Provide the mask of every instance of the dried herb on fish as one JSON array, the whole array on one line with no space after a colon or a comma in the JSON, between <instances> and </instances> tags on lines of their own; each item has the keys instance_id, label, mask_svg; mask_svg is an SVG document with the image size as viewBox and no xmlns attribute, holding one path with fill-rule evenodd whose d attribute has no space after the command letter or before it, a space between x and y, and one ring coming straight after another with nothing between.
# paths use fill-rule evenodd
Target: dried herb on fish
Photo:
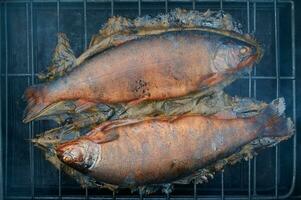
<instances>
[{"instance_id":1,"label":"dried herb on fish","mask_svg":"<svg viewBox=\"0 0 301 200\"><path fill-rule=\"evenodd\" d=\"M54 112L53 118L60 123L60 126L47 131L34 139L34 142L38 145L44 148L53 148L53 145L66 141L74 139L85 134L101 123L108 120L127 119L133 119L158 116L177 116L185 114L199 114L205 116L215 116L222 119L252 116L256 114L266 106L266 103L247 98L230 97L230 96L220 91L204 97L194 96L190 96L184 99L179 99L175 101L167 101L147 103L127 108L123 107L115 110L111 112L107 112L109 116L104 116L104 109L97 110L96 108L90 110L90 109L83 113L76 113L78 114L71 113L68 115L61 115L57 116ZM51 115L46 118L51 120Z\"/></svg>"}]
</instances>

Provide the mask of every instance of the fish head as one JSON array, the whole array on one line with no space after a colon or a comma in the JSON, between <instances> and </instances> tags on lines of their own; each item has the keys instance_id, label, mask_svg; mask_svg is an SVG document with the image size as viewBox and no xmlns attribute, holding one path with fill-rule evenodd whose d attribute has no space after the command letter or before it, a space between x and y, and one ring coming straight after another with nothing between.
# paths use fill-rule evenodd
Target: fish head
<instances>
[{"instance_id":1,"label":"fish head","mask_svg":"<svg viewBox=\"0 0 301 200\"><path fill-rule=\"evenodd\" d=\"M93 168L93 167L96 163L100 154L100 145L97 144L89 140L83 139L76 139L78 140L69 141L61 144L56 147L56 152L59 159L64 163L78 170L83 172L88 171L88 170Z\"/></svg>"},{"instance_id":2,"label":"fish head","mask_svg":"<svg viewBox=\"0 0 301 200\"><path fill-rule=\"evenodd\" d=\"M231 41L224 41L217 44L217 46L213 55L213 72L218 73L228 71L237 71L244 67L252 65L257 59L258 55L257 48L246 43L242 42L236 42L229 40Z\"/></svg>"}]
</instances>

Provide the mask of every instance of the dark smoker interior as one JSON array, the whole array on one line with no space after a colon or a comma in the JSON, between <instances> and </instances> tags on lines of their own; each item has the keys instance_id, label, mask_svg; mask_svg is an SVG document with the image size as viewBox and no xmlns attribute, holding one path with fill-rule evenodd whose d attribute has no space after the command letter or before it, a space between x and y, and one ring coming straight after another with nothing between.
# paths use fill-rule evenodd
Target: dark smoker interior
<instances>
[{"instance_id":1,"label":"dark smoker interior","mask_svg":"<svg viewBox=\"0 0 301 200\"><path fill-rule=\"evenodd\" d=\"M251 74L247 74L226 88L227 93L244 97L251 97L268 102L278 97L285 97L287 107L286 114L295 120L297 130L295 137L275 147L263 151L252 160L239 163L233 166L227 166L223 173L216 174L214 179L205 184L175 185L172 193L167 196L160 192L144 197L158 199L178 198L183 199L274 199L278 198L282 199L292 197L301 199L301 153L299 132L300 94L300 83L301 71L298 66L300 62L300 43L301 29L300 25L301 9L301 2L275 0L128 0L5 0L0 3L0 47L1 80L0 145L1 149L0 166L0 199L114 199L139 199L139 193L132 193L128 190L122 190L116 194L112 194L109 190L88 189L82 188L72 179L62 172L58 171L45 160L40 150L34 147L28 140L55 125L48 121L42 121L26 124L22 123L22 116L25 105L22 96L25 88L34 83L39 83L36 74L48 66L57 41L57 32L64 32L69 37L72 48L77 56L87 47L92 36L111 15L134 17L145 15L155 15L176 8L196 9L202 11L223 9L241 22L244 32L252 34L264 47L265 53L261 62L255 66Z\"/></svg>"}]
</instances>

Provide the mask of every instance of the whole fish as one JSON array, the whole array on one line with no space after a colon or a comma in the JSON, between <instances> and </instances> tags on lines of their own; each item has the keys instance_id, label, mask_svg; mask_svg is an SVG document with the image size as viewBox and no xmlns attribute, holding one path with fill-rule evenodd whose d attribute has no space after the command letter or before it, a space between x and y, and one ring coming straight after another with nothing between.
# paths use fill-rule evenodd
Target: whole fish
<instances>
[{"instance_id":1,"label":"whole fish","mask_svg":"<svg viewBox=\"0 0 301 200\"><path fill-rule=\"evenodd\" d=\"M226 36L232 35L230 36L249 42L254 45L256 45L256 43L253 39L249 40L247 35L243 35L242 27L239 22L234 19L230 14L223 11L217 11L207 10L206 12L202 12L194 10L188 10L177 8L170 11L170 12L151 17L147 16L138 17L133 19L119 16L114 16L108 19L106 23L102 25L101 29L97 33L92 36L88 49L77 58L75 58L74 54L70 47L69 41L65 34L61 33L58 33L58 43L53 55L53 57L49 67L38 74L38 78L41 80L47 81L55 79L67 73L84 62L84 61L93 56L110 48L118 46L128 41L150 35L154 35L166 32L171 30L176 31L184 30L188 28L201 29L204 31L218 32Z\"/></svg>"},{"instance_id":2,"label":"whole fish","mask_svg":"<svg viewBox=\"0 0 301 200\"><path fill-rule=\"evenodd\" d=\"M136 104L145 100L159 100L183 96L192 93L196 91L200 91L220 83L242 68L249 66L259 57L256 47L238 40L217 34L200 31L179 31L175 32L171 31L162 34L146 37L128 42L118 47L110 49L89 59L80 66L71 71L69 74L51 82L32 86L26 90L25 97L28 102L24 121L27 122L31 120L48 106L54 103L65 100L80 100L83 104L104 103L112 104L123 102L129 102Z\"/></svg>"},{"instance_id":3,"label":"whole fish","mask_svg":"<svg viewBox=\"0 0 301 200\"><path fill-rule=\"evenodd\" d=\"M66 164L82 172L98 181L122 187L132 187L153 184L169 183L176 180L189 176L199 169L208 166L216 161L227 157L239 151L241 147L258 139L265 138L288 138L293 134L294 128L291 120L282 116L285 109L284 100L281 98L274 101L270 104L256 116L245 118L227 119L223 119L212 117L206 117L199 115L184 115L174 119L166 118L151 118L147 120L119 120L102 124L87 135L75 140L58 145L56 149L57 155L60 160Z\"/></svg>"}]
</instances>

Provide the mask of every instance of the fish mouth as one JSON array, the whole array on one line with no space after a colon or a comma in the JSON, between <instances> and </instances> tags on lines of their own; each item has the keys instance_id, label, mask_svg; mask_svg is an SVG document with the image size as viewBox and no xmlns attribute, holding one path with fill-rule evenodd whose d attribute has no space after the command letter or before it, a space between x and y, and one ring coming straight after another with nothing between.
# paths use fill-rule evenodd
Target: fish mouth
<instances>
[{"instance_id":1,"label":"fish mouth","mask_svg":"<svg viewBox=\"0 0 301 200\"><path fill-rule=\"evenodd\" d=\"M256 48L256 52L255 50L256 54L253 56L255 56L255 60L254 61L258 64L261 60L263 57L264 53L264 49L258 44L255 48Z\"/></svg>"},{"instance_id":2,"label":"fish mouth","mask_svg":"<svg viewBox=\"0 0 301 200\"><path fill-rule=\"evenodd\" d=\"M254 52L255 50L255 53L241 61L237 66L237 69L240 69L247 66L252 66L253 63L259 63L263 56L263 50L260 46L256 46L258 47L255 47Z\"/></svg>"},{"instance_id":3,"label":"fish mouth","mask_svg":"<svg viewBox=\"0 0 301 200\"><path fill-rule=\"evenodd\" d=\"M257 55L254 55L249 57L246 59L245 59L237 65L237 69L240 69L245 67L246 66L251 66L257 59Z\"/></svg>"}]
</instances>

